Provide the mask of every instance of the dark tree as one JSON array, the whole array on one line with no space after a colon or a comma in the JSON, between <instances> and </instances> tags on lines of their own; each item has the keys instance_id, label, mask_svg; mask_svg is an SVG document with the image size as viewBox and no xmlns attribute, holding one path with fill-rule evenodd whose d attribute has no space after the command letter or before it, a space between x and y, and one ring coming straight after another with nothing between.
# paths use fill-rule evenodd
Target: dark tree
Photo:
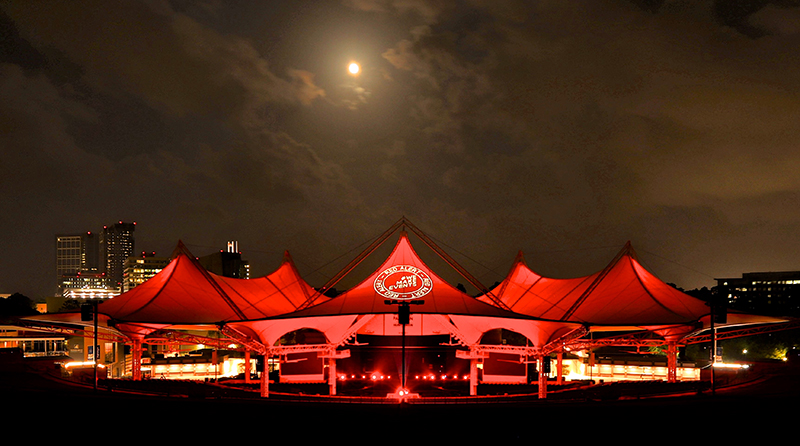
<instances>
[{"instance_id":1,"label":"dark tree","mask_svg":"<svg viewBox=\"0 0 800 446\"><path fill-rule=\"evenodd\" d=\"M82 304L82 300L76 299L66 299L58 311L61 312L70 312L80 310Z\"/></svg>"},{"instance_id":2,"label":"dark tree","mask_svg":"<svg viewBox=\"0 0 800 446\"><path fill-rule=\"evenodd\" d=\"M39 314L35 309L33 301L29 298L19 293L15 293L5 299L0 299L0 318L4 318L35 315L33 314Z\"/></svg>"},{"instance_id":3,"label":"dark tree","mask_svg":"<svg viewBox=\"0 0 800 446\"><path fill-rule=\"evenodd\" d=\"M684 292L686 291L682 288L673 283L668 283L666 284L680 291Z\"/></svg>"},{"instance_id":4,"label":"dark tree","mask_svg":"<svg viewBox=\"0 0 800 446\"><path fill-rule=\"evenodd\" d=\"M701 287L703 288L690 290L685 292L689 295L708 302L712 301L712 300L716 293L716 286L711 289L705 287Z\"/></svg>"}]
</instances>

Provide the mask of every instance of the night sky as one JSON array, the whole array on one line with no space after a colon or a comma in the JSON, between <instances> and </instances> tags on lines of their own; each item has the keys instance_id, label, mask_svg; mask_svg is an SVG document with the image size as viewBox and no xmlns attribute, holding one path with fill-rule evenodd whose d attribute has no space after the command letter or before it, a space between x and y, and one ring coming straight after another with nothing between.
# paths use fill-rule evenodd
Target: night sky
<instances>
[{"instance_id":1,"label":"night sky","mask_svg":"<svg viewBox=\"0 0 800 446\"><path fill-rule=\"evenodd\" d=\"M196 256L210 254L236 239L255 276L272 272L288 249L311 285L320 286L365 244L405 215L487 285L503 278L520 249L533 270L551 277L578 277L601 270L629 239L648 270L686 289L713 285L715 277L737 276L746 271L800 270L800 0L423 1L419 0L271 1L18 1L0 2L0 293L20 292L36 299L55 293L55 234L94 231L120 220L137 222L136 248L167 256L181 239ZM353 60L362 66L357 77L347 71Z\"/></svg>"}]
</instances>

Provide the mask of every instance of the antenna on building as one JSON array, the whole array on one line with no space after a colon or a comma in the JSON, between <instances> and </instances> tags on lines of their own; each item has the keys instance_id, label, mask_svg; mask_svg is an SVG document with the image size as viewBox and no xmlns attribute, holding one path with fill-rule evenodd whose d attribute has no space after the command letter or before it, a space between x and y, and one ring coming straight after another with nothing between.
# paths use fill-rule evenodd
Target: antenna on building
<instances>
[{"instance_id":1,"label":"antenna on building","mask_svg":"<svg viewBox=\"0 0 800 446\"><path fill-rule=\"evenodd\" d=\"M238 253L238 241L228 241L227 244L227 252L232 253Z\"/></svg>"}]
</instances>

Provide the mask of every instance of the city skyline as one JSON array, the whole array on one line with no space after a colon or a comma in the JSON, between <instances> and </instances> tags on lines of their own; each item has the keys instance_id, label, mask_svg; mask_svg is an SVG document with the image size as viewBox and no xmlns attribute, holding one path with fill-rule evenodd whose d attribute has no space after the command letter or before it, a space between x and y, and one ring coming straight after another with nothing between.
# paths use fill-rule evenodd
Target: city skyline
<instances>
[{"instance_id":1,"label":"city skyline","mask_svg":"<svg viewBox=\"0 0 800 446\"><path fill-rule=\"evenodd\" d=\"M57 296L62 296L66 290L76 286L75 280L83 276L84 285L77 288L85 288L89 283L91 277L91 288L121 291L125 263L127 259L135 254L135 233L136 222L128 223L120 221L109 225L103 225L99 232L86 231L75 234L60 233L55 236L55 265Z\"/></svg>"},{"instance_id":2,"label":"city skyline","mask_svg":"<svg viewBox=\"0 0 800 446\"><path fill-rule=\"evenodd\" d=\"M276 269L287 249L310 284L320 285L363 246L401 217L410 219L488 286L505 275L520 249L534 272L557 278L584 276L602 269L629 240L646 267L661 279L687 289L714 286L714 278L738 276L747 271L800 271L800 175L800 127L800 60L792 56L800 41L800 6L778 2L606 0L592 3L345 0L338 2L262 2L239 4L158 0L109 4L97 1L57 3L0 2L3 37L0 44L0 196L5 205L1 228L0 293L22 293L36 300L48 294L55 269L52 239L57 234L78 234L103 222L138 221L136 246L168 256L180 240L200 256L238 240L256 278Z\"/></svg>"},{"instance_id":3,"label":"city skyline","mask_svg":"<svg viewBox=\"0 0 800 446\"><path fill-rule=\"evenodd\" d=\"M236 241L228 240L224 248L196 258L204 268L218 275L236 278L250 278L249 271L250 267L249 262L243 260ZM135 254L125 257L123 264L125 273L119 291L126 292L156 274L170 261L169 257L157 256L155 251L150 252L142 251L141 254ZM60 259L58 253L56 257L56 269L59 282L67 284L75 274L67 274L65 269L58 266L62 263L73 261L75 257L86 259L86 239L93 240L97 246L96 233L88 232L74 235L60 234L56 235L56 252L63 250L62 245L72 248L79 253ZM783 283L790 277L792 284L798 282L795 278L800 277L800 270L784 270L780 271L741 271L740 277L722 278L715 278L713 283L705 288L719 287L727 295L729 286L728 281L733 281L739 286L750 283L754 277L780 278L777 283ZM96 252L88 261L78 262L77 267L70 270L76 272L78 277L83 273L89 273L88 277L104 275L97 266L102 261L106 262L110 259L101 260ZM757 308L756 314L761 314L766 309L770 309L769 300L765 298L759 300L754 308L746 308L729 297L728 302L733 308L753 310ZM136 226L135 222L129 224L119 221L116 226ZM135 267L141 269L136 275L127 276ZM96 277L87 280L97 281ZM109 226L105 225L102 229L106 230ZM678 284L672 284L681 289ZM780 295L785 298L785 293ZM145 276L140 275L144 272Z\"/></svg>"}]
</instances>

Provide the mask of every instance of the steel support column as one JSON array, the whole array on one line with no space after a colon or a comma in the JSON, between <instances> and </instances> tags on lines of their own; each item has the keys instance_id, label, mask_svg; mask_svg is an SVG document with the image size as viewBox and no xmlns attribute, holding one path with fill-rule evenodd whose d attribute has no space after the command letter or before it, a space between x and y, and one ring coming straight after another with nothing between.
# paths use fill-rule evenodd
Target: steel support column
<instances>
[{"instance_id":1,"label":"steel support column","mask_svg":"<svg viewBox=\"0 0 800 446\"><path fill-rule=\"evenodd\" d=\"M557 360L556 364L557 370L557 384L562 386L563 382L563 352L558 351L557 356Z\"/></svg>"},{"instance_id":2,"label":"steel support column","mask_svg":"<svg viewBox=\"0 0 800 446\"><path fill-rule=\"evenodd\" d=\"M479 359L473 357L470 361L470 396L477 396L478 378L478 363Z\"/></svg>"},{"instance_id":3,"label":"steel support column","mask_svg":"<svg viewBox=\"0 0 800 446\"><path fill-rule=\"evenodd\" d=\"M544 358L540 355L536 360L538 376L538 395L539 399L546 399L547 393L547 375L544 371Z\"/></svg>"},{"instance_id":4,"label":"steel support column","mask_svg":"<svg viewBox=\"0 0 800 446\"><path fill-rule=\"evenodd\" d=\"M142 377L141 376L141 370L142 348L142 343L141 339L136 338L133 339L132 354L132 376L134 381L140 381Z\"/></svg>"},{"instance_id":5,"label":"steel support column","mask_svg":"<svg viewBox=\"0 0 800 446\"><path fill-rule=\"evenodd\" d=\"M473 344L468 351L462 350L456 350L456 356L457 358L469 360L470 368L470 375L469 394L473 396L477 395L477 392L479 381L478 365L482 359L488 356L485 352L479 351Z\"/></svg>"},{"instance_id":6,"label":"steel support column","mask_svg":"<svg viewBox=\"0 0 800 446\"><path fill-rule=\"evenodd\" d=\"M245 383L250 383L251 381L250 372L251 368L250 361L250 352L249 350L245 350L244 371L245 379Z\"/></svg>"},{"instance_id":7,"label":"steel support column","mask_svg":"<svg viewBox=\"0 0 800 446\"><path fill-rule=\"evenodd\" d=\"M677 356L678 350L676 341L668 341L667 344L667 370L667 382L672 383L677 382Z\"/></svg>"},{"instance_id":8,"label":"steel support column","mask_svg":"<svg viewBox=\"0 0 800 446\"><path fill-rule=\"evenodd\" d=\"M269 395L269 355L263 355L263 368L261 372L260 387L260 396L266 399Z\"/></svg>"},{"instance_id":9,"label":"steel support column","mask_svg":"<svg viewBox=\"0 0 800 446\"><path fill-rule=\"evenodd\" d=\"M336 396L337 386L336 358L330 356L329 361L328 373L329 395Z\"/></svg>"}]
</instances>

